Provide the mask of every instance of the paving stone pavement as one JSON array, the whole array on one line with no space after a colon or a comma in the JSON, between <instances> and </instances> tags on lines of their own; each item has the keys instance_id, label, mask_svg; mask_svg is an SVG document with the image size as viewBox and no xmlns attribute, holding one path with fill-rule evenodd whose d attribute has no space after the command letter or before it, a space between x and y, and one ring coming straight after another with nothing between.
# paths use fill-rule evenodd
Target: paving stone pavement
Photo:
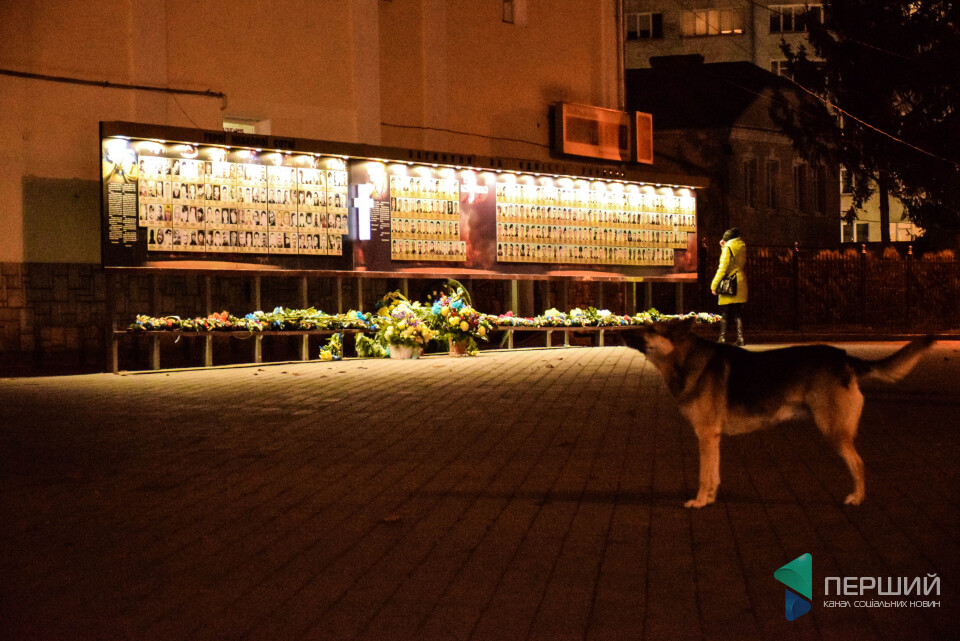
<instances>
[{"instance_id":1,"label":"paving stone pavement","mask_svg":"<svg viewBox=\"0 0 960 641\"><path fill-rule=\"evenodd\" d=\"M696 441L658 375L640 354L621 347L485 352L478 358L321 362L120 376L104 375L0 380L0 638L21 640L338 639L952 639L960 619L960 500L956 495L960 457L960 343L941 343L901 385L869 387L858 445L867 467L867 501L858 509L841 505L851 483L842 463L807 420L723 441L720 502L697 512L681 507L696 488ZM936 600L940 607L824 607L823 577L928 577L940 577L940 595L866 598ZM772 571L806 551L814 556L813 612L791 623L784 618L784 591ZM897 345L849 344L857 355L880 357Z\"/></svg>"}]
</instances>

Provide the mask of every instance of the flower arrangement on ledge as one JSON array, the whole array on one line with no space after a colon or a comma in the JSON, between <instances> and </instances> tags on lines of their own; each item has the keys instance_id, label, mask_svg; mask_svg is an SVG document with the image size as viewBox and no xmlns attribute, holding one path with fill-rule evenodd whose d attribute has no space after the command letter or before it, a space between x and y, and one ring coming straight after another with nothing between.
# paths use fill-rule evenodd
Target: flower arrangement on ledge
<instances>
[{"instance_id":1,"label":"flower arrangement on ledge","mask_svg":"<svg viewBox=\"0 0 960 641\"><path fill-rule=\"evenodd\" d=\"M342 360L343 354L343 350L342 333L337 333L333 334L325 345L321 347L319 355L320 360L325 361L337 361Z\"/></svg>"},{"instance_id":2,"label":"flower arrangement on ledge","mask_svg":"<svg viewBox=\"0 0 960 641\"><path fill-rule=\"evenodd\" d=\"M386 314L378 316L378 324L377 339L390 346L405 346L419 350L423 345L437 337L436 331L429 326L426 317L425 309L417 303L400 302L398 305L392 306Z\"/></svg>"},{"instance_id":3,"label":"flower arrangement on ledge","mask_svg":"<svg viewBox=\"0 0 960 641\"><path fill-rule=\"evenodd\" d=\"M266 324L271 330L308 330L375 329L372 316L356 310L351 310L345 314L327 314L312 307L307 309L294 309L278 307L271 312L257 311L246 315L246 319Z\"/></svg>"},{"instance_id":4,"label":"flower arrangement on ledge","mask_svg":"<svg viewBox=\"0 0 960 641\"><path fill-rule=\"evenodd\" d=\"M241 331L328 330L356 329L361 330L377 330L372 315L353 310L345 314L330 315L312 308L299 310L277 307L271 312L256 311L239 318L225 311L212 314L204 318L183 318L176 316L153 317L139 314L130 326L131 330L146 331L167 330L200 332L224 330Z\"/></svg>"},{"instance_id":5,"label":"flower arrangement on ledge","mask_svg":"<svg viewBox=\"0 0 960 641\"><path fill-rule=\"evenodd\" d=\"M572 329L583 327L623 327L644 325L665 320L692 319L701 324L712 324L719 321L719 315L704 313L691 313L679 315L661 314L656 308L632 315L617 315L605 309L576 308L564 313L553 307L537 317L520 317L510 312L497 316L481 313L474 308L468 292L456 280L448 280L442 292L434 292L434 301L427 305L410 301L399 292L388 293L379 301L375 314L352 310L344 314L327 314L315 308L297 309L278 307L271 312L257 311L238 317L224 311L204 317L184 318L177 316L153 317L139 314L129 328L136 331L172 331L195 332L234 331L258 332L302 330L324 330L336 332L319 351L320 360L342 360L344 352L342 330L358 330L355 345L360 358L417 357L429 341L448 341L451 354L477 354L477 340L487 341L491 331L519 328Z\"/></svg>"},{"instance_id":6,"label":"flower arrangement on ledge","mask_svg":"<svg viewBox=\"0 0 960 641\"><path fill-rule=\"evenodd\" d=\"M428 321L440 337L444 338L449 342L451 352L457 355L476 354L478 350L476 340L487 341L489 333L493 327L490 317L475 310L472 306L469 295L462 286L454 281L447 281L453 291L441 294L431 306Z\"/></svg>"},{"instance_id":7,"label":"flower arrangement on ledge","mask_svg":"<svg viewBox=\"0 0 960 641\"><path fill-rule=\"evenodd\" d=\"M243 318L237 317L224 311L219 313L214 313L204 318L183 318L176 316L153 317L146 315L138 315L129 329L144 331L168 330L201 332L205 331L228 330L234 331L241 330L254 332L266 330L266 324L249 316Z\"/></svg>"}]
</instances>

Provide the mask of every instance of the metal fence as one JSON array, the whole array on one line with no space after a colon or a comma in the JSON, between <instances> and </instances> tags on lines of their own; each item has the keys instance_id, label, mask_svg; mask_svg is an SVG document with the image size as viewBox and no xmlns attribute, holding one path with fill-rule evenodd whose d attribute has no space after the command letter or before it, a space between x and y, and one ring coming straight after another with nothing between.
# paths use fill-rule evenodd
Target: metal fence
<instances>
[{"instance_id":1,"label":"metal fence","mask_svg":"<svg viewBox=\"0 0 960 641\"><path fill-rule=\"evenodd\" d=\"M960 329L960 262L951 256L917 257L908 250L901 252L895 250L849 249L839 251L776 247L748 247L749 301L745 310L752 328L767 330L795 330L905 332L942 332ZM700 294L709 300L709 287L720 257L720 247L700 247Z\"/></svg>"}]
</instances>

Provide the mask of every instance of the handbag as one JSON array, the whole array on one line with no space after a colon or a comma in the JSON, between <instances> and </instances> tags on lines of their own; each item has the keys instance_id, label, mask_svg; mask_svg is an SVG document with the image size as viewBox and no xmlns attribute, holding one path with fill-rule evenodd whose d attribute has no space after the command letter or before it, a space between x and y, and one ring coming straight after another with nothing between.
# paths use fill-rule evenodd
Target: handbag
<instances>
[{"instance_id":1,"label":"handbag","mask_svg":"<svg viewBox=\"0 0 960 641\"><path fill-rule=\"evenodd\" d=\"M723 278L719 283L717 290L719 294L729 296L736 296L737 292L737 273L735 272Z\"/></svg>"}]
</instances>

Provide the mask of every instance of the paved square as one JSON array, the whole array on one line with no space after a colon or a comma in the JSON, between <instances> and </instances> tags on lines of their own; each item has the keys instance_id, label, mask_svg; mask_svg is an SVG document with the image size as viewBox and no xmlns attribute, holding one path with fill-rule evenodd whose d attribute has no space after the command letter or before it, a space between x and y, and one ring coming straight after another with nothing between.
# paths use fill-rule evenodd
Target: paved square
<instances>
[{"instance_id":1,"label":"paved square","mask_svg":"<svg viewBox=\"0 0 960 641\"><path fill-rule=\"evenodd\" d=\"M619 347L487 352L478 357L292 364L203 371L0 380L0 628L5 639L806 639L951 639L960 621L960 429L960 343L941 343L901 385L869 388L858 445L867 467L867 501L858 509L841 505L851 483L844 466L808 420L723 441L720 502L699 512L681 507L697 486L696 442L655 370L638 353ZM938 600L939 608L823 608L823 577L918 577L939 576L940 595L868 598ZM784 594L772 571L806 551L814 556L813 612L791 623L783 617ZM886 356L895 344L849 345L857 355Z\"/></svg>"}]
</instances>

